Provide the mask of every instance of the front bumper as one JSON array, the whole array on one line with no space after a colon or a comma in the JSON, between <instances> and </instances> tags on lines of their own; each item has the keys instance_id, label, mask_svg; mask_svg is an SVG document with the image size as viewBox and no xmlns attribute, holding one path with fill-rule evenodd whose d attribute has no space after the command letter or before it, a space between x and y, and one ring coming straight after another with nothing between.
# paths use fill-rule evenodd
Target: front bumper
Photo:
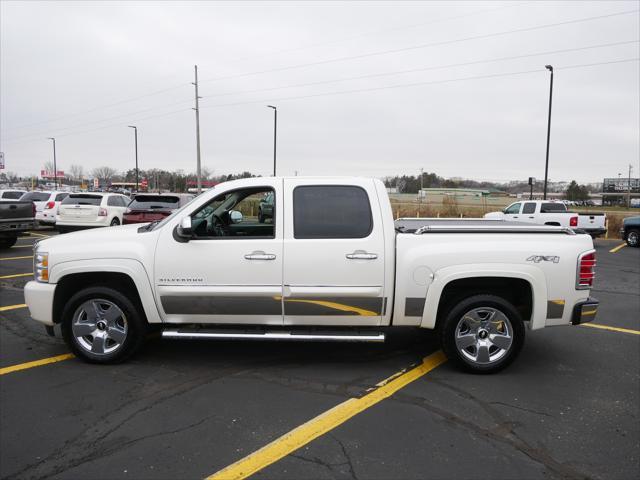
<instances>
[{"instance_id":1,"label":"front bumper","mask_svg":"<svg viewBox=\"0 0 640 480\"><path fill-rule=\"evenodd\" d=\"M35 320L49 326L53 326L54 322L52 317L53 303L56 284L42 283L34 281L29 281L24 288L25 302L29 309L31 317Z\"/></svg>"},{"instance_id":2,"label":"front bumper","mask_svg":"<svg viewBox=\"0 0 640 480\"><path fill-rule=\"evenodd\" d=\"M592 297L590 297L585 300L578 303L574 306L571 323L574 325L590 322L595 319L595 318L599 304L598 300Z\"/></svg>"}]
</instances>

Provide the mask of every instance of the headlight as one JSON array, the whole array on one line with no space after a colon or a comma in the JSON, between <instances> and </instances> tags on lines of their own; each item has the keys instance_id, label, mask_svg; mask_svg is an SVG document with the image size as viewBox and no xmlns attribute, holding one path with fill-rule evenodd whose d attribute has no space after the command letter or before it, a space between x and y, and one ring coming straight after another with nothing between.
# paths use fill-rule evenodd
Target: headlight
<instances>
[{"instance_id":1,"label":"headlight","mask_svg":"<svg viewBox=\"0 0 640 480\"><path fill-rule=\"evenodd\" d=\"M34 257L34 276L35 280L39 282L48 283L49 279L49 274L48 269L49 265L48 258L48 253L40 252L36 251Z\"/></svg>"}]
</instances>

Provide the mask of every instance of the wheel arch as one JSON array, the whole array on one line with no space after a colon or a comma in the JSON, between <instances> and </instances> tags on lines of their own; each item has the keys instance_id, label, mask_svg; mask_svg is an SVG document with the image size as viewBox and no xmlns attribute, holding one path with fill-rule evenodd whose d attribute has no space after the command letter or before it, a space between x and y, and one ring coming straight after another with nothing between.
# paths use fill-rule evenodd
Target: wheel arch
<instances>
[{"instance_id":1,"label":"wheel arch","mask_svg":"<svg viewBox=\"0 0 640 480\"><path fill-rule=\"evenodd\" d=\"M86 262L66 262L53 268L51 274L51 283L56 283L52 312L52 317L55 323L60 323L62 312L66 303L72 295L82 288L90 286L105 286L117 290L128 297L140 308L140 312L146 319L148 323L160 323L161 319L153 296L152 289L145 271L139 262L131 260L118 260L108 259L103 265L101 261L92 262L89 269Z\"/></svg>"},{"instance_id":2,"label":"wheel arch","mask_svg":"<svg viewBox=\"0 0 640 480\"><path fill-rule=\"evenodd\" d=\"M441 317L452 304L462 298L478 294L487 294L500 296L514 304L522 316L523 320L528 321L531 329L541 328L545 325L547 292L546 285L546 279L541 271L529 266L520 266L515 270L513 265L500 268L495 265L489 266L466 265L448 268L446 272L442 271L436 272L434 281L428 289L424 312L421 324L423 328L435 329Z\"/></svg>"}]
</instances>

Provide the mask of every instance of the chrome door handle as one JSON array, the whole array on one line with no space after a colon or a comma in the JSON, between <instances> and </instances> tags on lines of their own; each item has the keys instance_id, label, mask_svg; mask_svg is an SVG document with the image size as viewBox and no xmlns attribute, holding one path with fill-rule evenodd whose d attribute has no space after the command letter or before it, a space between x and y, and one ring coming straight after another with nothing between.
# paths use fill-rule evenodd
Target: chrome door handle
<instances>
[{"instance_id":1,"label":"chrome door handle","mask_svg":"<svg viewBox=\"0 0 640 480\"><path fill-rule=\"evenodd\" d=\"M245 253L244 258L248 260L275 260L277 255L273 254L268 254L263 251L255 251L247 255Z\"/></svg>"},{"instance_id":2,"label":"chrome door handle","mask_svg":"<svg viewBox=\"0 0 640 480\"><path fill-rule=\"evenodd\" d=\"M370 260L377 259L377 254L373 253L369 253L365 251L361 250L357 250L352 253L348 254L346 254L346 258L349 259L355 259Z\"/></svg>"}]
</instances>

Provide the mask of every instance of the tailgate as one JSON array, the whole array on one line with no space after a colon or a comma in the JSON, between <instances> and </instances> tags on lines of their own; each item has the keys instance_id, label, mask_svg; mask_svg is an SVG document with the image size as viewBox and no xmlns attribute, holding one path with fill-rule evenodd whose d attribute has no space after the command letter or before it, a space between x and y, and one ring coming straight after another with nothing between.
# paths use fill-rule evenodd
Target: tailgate
<instances>
[{"instance_id":1,"label":"tailgate","mask_svg":"<svg viewBox=\"0 0 640 480\"><path fill-rule=\"evenodd\" d=\"M100 206L88 205L60 205L58 209L58 215L64 218L76 219L80 219L97 217L99 210Z\"/></svg>"},{"instance_id":2,"label":"tailgate","mask_svg":"<svg viewBox=\"0 0 640 480\"><path fill-rule=\"evenodd\" d=\"M606 214L601 212L593 213L579 213L578 222L578 228L605 228Z\"/></svg>"},{"instance_id":3,"label":"tailgate","mask_svg":"<svg viewBox=\"0 0 640 480\"><path fill-rule=\"evenodd\" d=\"M32 202L28 201L23 202L17 201L12 201L10 202L0 202L0 221L4 221L20 219L34 219Z\"/></svg>"}]
</instances>

